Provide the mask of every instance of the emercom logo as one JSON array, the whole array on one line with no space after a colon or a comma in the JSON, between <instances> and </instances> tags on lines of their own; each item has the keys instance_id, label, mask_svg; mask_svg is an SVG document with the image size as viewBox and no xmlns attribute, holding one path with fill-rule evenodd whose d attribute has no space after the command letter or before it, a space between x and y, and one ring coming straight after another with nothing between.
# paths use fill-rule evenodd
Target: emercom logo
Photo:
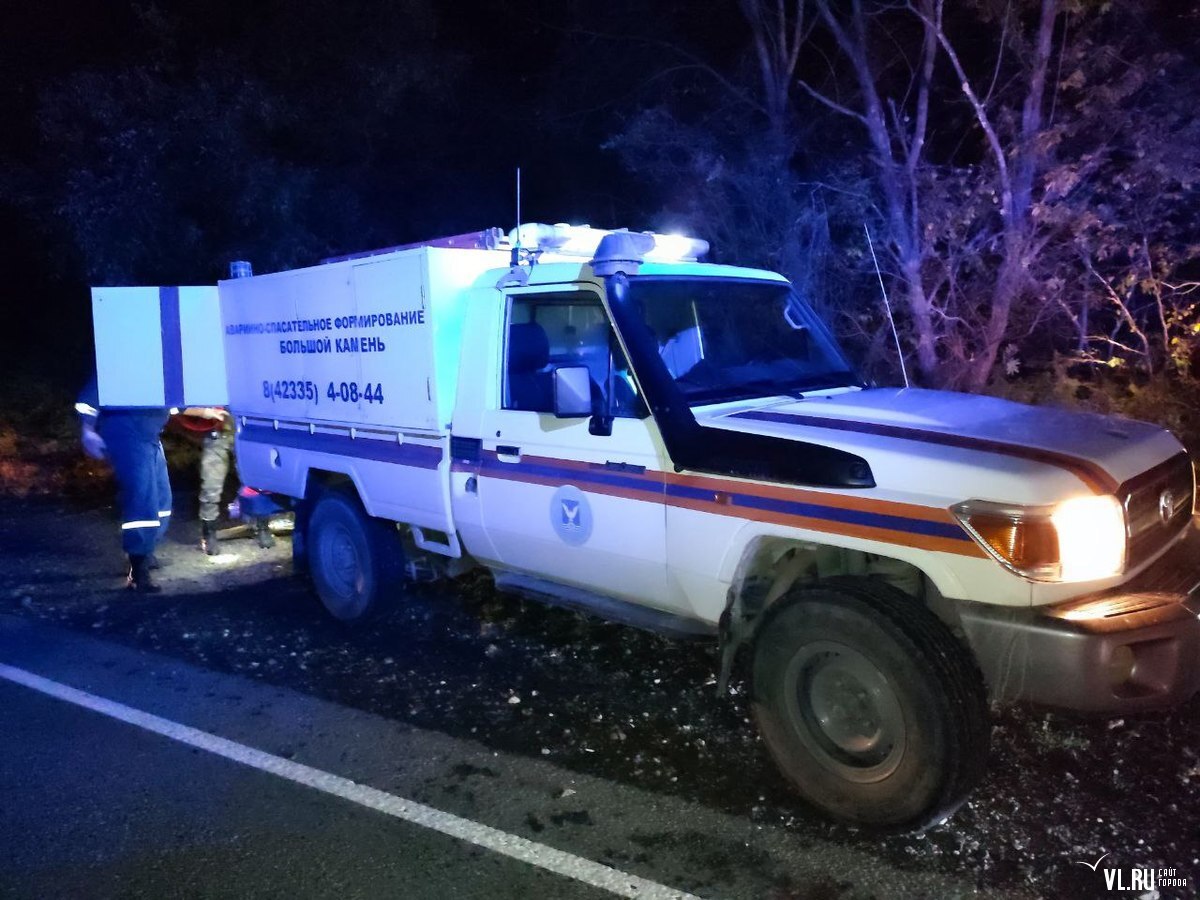
<instances>
[{"instance_id":1,"label":"emercom logo","mask_svg":"<svg viewBox=\"0 0 1200 900\"><path fill-rule=\"evenodd\" d=\"M1111 868L1101 870L1108 891L1134 892L1143 892L1142 896L1156 896L1159 888L1186 889L1189 885L1189 878L1179 874L1176 868L1163 867L1155 868L1149 867ZM1101 862L1111 854L1106 853L1093 862L1076 860L1077 864L1084 866L1096 872Z\"/></svg>"}]
</instances>

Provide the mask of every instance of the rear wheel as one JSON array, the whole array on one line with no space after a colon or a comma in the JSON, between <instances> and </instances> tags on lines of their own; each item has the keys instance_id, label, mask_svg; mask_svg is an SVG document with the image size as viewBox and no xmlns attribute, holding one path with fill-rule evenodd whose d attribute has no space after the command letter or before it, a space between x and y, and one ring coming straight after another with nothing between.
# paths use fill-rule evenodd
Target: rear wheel
<instances>
[{"instance_id":1,"label":"rear wheel","mask_svg":"<svg viewBox=\"0 0 1200 900\"><path fill-rule=\"evenodd\" d=\"M888 585L863 579L840 579L794 590L766 615L755 642L753 666L755 715L767 747L782 771L805 798L828 814L843 821L884 827L919 829L945 818L961 805L984 771L990 728L983 681L969 653L938 618L907 596Z\"/></svg>"},{"instance_id":2,"label":"rear wheel","mask_svg":"<svg viewBox=\"0 0 1200 900\"><path fill-rule=\"evenodd\" d=\"M357 499L339 490L328 490L319 497L312 511L306 532L308 565L316 592L329 613L342 622L353 623L366 620L379 610L385 597L399 588L403 581L404 564L402 547L391 524L369 517Z\"/></svg>"}]
</instances>

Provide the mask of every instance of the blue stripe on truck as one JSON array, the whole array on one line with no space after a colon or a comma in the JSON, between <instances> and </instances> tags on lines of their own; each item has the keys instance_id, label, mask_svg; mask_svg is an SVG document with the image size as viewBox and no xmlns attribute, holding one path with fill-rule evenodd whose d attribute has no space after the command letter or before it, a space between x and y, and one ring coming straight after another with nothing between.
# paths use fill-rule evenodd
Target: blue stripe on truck
<instances>
[{"instance_id":1,"label":"blue stripe on truck","mask_svg":"<svg viewBox=\"0 0 1200 900\"><path fill-rule=\"evenodd\" d=\"M185 407L184 397L182 352L182 338L180 320L179 293L178 287L159 287L159 298L164 394L164 407Z\"/></svg>"},{"instance_id":2,"label":"blue stripe on truck","mask_svg":"<svg viewBox=\"0 0 1200 900\"><path fill-rule=\"evenodd\" d=\"M792 502L766 497L736 493L732 497L732 504L793 515L914 533L955 540L970 541L970 537L957 523L929 521L815 504Z\"/></svg>"},{"instance_id":3,"label":"blue stripe on truck","mask_svg":"<svg viewBox=\"0 0 1200 900\"><path fill-rule=\"evenodd\" d=\"M239 433L239 440L261 444L397 464L426 469L437 469L443 458L443 449L439 447L360 437L352 438L348 435L317 433L287 429L275 429L263 426L244 426Z\"/></svg>"}]
</instances>

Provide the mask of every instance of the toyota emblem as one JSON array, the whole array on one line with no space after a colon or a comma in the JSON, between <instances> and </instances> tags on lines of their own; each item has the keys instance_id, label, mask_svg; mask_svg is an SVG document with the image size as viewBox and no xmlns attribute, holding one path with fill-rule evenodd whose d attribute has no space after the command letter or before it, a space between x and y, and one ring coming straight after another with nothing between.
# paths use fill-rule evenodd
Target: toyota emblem
<instances>
[{"instance_id":1,"label":"toyota emblem","mask_svg":"<svg viewBox=\"0 0 1200 900\"><path fill-rule=\"evenodd\" d=\"M1158 505L1158 510L1161 521L1165 525L1169 524L1174 512L1175 500L1173 493L1170 489L1166 489L1160 495Z\"/></svg>"}]
</instances>

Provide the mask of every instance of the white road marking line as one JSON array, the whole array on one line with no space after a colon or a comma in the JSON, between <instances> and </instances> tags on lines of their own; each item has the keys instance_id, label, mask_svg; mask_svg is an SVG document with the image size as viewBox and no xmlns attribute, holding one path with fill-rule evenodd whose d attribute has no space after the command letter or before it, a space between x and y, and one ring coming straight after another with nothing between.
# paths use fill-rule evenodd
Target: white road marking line
<instances>
[{"instance_id":1,"label":"white road marking line","mask_svg":"<svg viewBox=\"0 0 1200 900\"><path fill-rule=\"evenodd\" d=\"M358 804L623 897L652 900L700 900L693 895L551 847L421 804L346 779L71 687L27 671L0 663L0 678L171 739Z\"/></svg>"}]
</instances>

